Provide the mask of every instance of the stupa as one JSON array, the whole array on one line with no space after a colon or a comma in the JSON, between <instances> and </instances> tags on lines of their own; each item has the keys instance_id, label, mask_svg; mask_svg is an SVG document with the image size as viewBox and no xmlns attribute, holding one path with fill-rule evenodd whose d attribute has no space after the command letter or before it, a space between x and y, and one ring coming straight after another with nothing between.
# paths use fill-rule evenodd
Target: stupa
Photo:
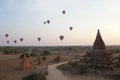
<instances>
[{"instance_id":1,"label":"stupa","mask_svg":"<svg viewBox=\"0 0 120 80\"><path fill-rule=\"evenodd\" d=\"M41 58L39 54L37 58L36 61L37 59L37 64L40 65L44 64L43 63L42 59Z\"/></svg>"},{"instance_id":2,"label":"stupa","mask_svg":"<svg viewBox=\"0 0 120 80\"><path fill-rule=\"evenodd\" d=\"M62 62L63 60L63 58L59 55L56 57L55 57L54 61L57 62Z\"/></svg>"},{"instance_id":3,"label":"stupa","mask_svg":"<svg viewBox=\"0 0 120 80\"><path fill-rule=\"evenodd\" d=\"M29 61L27 57L24 55L24 58L23 56L21 64L22 66L23 71L24 70L31 69L32 68L32 64L31 61Z\"/></svg>"},{"instance_id":4,"label":"stupa","mask_svg":"<svg viewBox=\"0 0 120 80\"><path fill-rule=\"evenodd\" d=\"M92 50L89 50L87 51L85 56L84 57L83 61L88 64L92 66L101 67L112 68L114 63L113 59L114 61L112 53L107 50L104 42L102 39L101 35L99 30L98 30L95 41L94 42Z\"/></svg>"}]
</instances>

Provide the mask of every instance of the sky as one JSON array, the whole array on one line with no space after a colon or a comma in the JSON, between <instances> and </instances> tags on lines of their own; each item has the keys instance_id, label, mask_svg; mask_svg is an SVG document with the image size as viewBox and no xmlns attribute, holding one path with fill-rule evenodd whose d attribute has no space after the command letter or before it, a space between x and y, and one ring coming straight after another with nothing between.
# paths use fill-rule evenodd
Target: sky
<instances>
[{"instance_id":1,"label":"sky","mask_svg":"<svg viewBox=\"0 0 120 80\"><path fill-rule=\"evenodd\" d=\"M0 0L0 46L55 46L84 45L93 45L93 43L95 39L97 31L97 29L100 29L101 34L104 41L106 45L120 45L120 0ZM61 41L59 38L60 35L64 35L64 39ZM50 20L50 24L44 24L44 21L48 21L46 20ZM23 42L19 42L21 37L24 39ZM64 9L66 12L65 14L61 14ZM71 25L73 28L73 30L68 29ZM5 34L9 34L9 36L5 38ZM39 42L37 39L39 36L41 39ZM7 45L6 41L10 41L9 45L8 43ZM17 41L15 45L14 40L18 40Z\"/></svg>"}]
</instances>

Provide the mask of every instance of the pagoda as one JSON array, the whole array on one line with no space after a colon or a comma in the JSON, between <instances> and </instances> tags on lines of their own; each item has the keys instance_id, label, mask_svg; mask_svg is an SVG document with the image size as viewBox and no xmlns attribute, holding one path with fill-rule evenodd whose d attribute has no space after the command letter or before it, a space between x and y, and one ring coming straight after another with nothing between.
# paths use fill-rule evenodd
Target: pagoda
<instances>
[{"instance_id":1,"label":"pagoda","mask_svg":"<svg viewBox=\"0 0 120 80\"><path fill-rule=\"evenodd\" d=\"M99 67L101 67L112 68L114 63L113 59L114 61L113 57L112 53L111 53L107 50L104 42L102 38L99 30L98 30L95 41L94 40L93 48L92 49L87 51L85 57L84 55L84 59L81 61L83 61L88 64L92 66Z\"/></svg>"},{"instance_id":2,"label":"pagoda","mask_svg":"<svg viewBox=\"0 0 120 80\"><path fill-rule=\"evenodd\" d=\"M42 65L43 63L42 59L41 58L39 54L36 60L39 61L37 63L38 65Z\"/></svg>"},{"instance_id":3,"label":"pagoda","mask_svg":"<svg viewBox=\"0 0 120 80\"><path fill-rule=\"evenodd\" d=\"M59 55L56 57L55 57L54 61L57 62L62 62L63 61L63 57Z\"/></svg>"},{"instance_id":4,"label":"pagoda","mask_svg":"<svg viewBox=\"0 0 120 80\"><path fill-rule=\"evenodd\" d=\"M21 62L22 68L23 70L27 70L32 68L32 66L33 66L31 61L29 61L27 57L24 55Z\"/></svg>"}]
</instances>

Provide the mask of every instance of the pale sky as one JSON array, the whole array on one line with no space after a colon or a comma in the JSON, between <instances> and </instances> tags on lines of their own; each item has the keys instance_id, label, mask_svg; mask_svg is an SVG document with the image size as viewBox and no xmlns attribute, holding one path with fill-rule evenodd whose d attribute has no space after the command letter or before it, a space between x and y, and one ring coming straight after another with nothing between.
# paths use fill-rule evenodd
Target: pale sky
<instances>
[{"instance_id":1,"label":"pale sky","mask_svg":"<svg viewBox=\"0 0 120 80\"><path fill-rule=\"evenodd\" d=\"M99 28L103 39L107 46L108 45L120 45L120 0L0 0L0 45L3 46L59 46L64 45L92 45L95 39L97 31ZM60 35L64 35L64 39L62 42L59 38ZM47 20L51 20L50 24L43 24L45 23L43 22ZM19 39L21 38L22 36L25 40L21 43ZM69 29L70 26L73 26L73 30L71 32ZM5 36L6 33L10 35L7 39ZM36 39L41 36L41 40L40 42ZM63 16L62 12L64 9L66 12ZM6 41L10 41L9 45L8 43L7 45ZM16 44L12 41L17 40Z\"/></svg>"}]
</instances>

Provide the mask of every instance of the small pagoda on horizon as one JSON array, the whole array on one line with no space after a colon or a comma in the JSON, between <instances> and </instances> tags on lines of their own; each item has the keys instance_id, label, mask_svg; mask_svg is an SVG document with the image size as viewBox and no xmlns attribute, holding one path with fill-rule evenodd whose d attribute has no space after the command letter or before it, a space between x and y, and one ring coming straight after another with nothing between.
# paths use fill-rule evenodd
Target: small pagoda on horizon
<instances>
[{"instance_id":1,"label":"small pagoda on horizon","mask_svg":"<svg viewBox=\"0 0 120 80\"><path fill-rule=\"evenodd\" d=\"M85 55L83 60L81 61L84 62L92 66L99 67L113 68L114 64L114 58L111 52L110 52L106 49L104 41L102 39L99 29L98 30L95 41L94 42L92 50L88 50L86 53L86 55Z\"/></svg>"}]
</instances>

